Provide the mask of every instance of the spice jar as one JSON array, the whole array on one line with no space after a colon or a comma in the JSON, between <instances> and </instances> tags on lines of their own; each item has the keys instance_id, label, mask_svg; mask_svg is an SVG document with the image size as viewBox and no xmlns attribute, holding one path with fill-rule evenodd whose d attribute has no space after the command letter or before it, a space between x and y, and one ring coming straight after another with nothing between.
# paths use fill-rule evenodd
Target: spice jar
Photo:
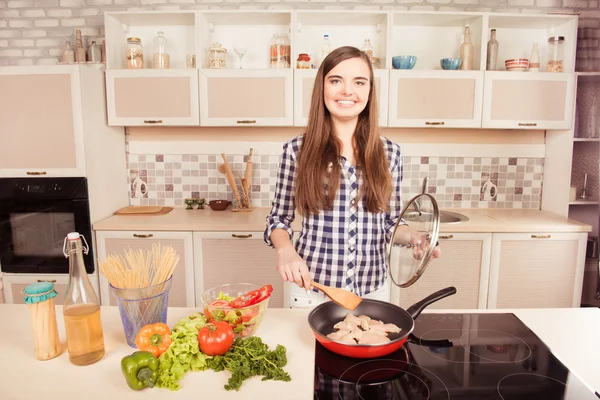
<instances>
[{"instance_id":1,"label":"spice jar","mask_svg":"<svg viewBox=\"0 0 600 400\"><path fill-rule=\"evenodd\" d=\"M134 37L127 38L126 54L127 68L130 69L142 69L144 64L143 55L143 48L141 43L141 39Z\"/></svg>"},{"instance_id":2,"label":"spice jar","mask_svg":"<svg viewBox=\"0 0 600 400\"><path fill-rule=\"evenodd\" d=\"M227 53L227 49L223 48L220 43L214 43L212 47L208 51L208 68L214 68L218 69L222 68L226 68Z\"/></svg>"},{"instance_id":3,"label":"spice jar","mask_svg":"<svg viewBox=\"0 0 600 400\"><path fill-rule=\"evenodd\" d=\"M548 51L547 72L563 72L564 45L564 36L556 36L548 38Z\"/></svg>"},{"instance_id":4,"label":"spice jar","mask_svg":"<svg viewBox=\"0 0 600 400\"><path fill-rule=\"evenodd\" d=\"M291 48L290 43L288 38L286 34L279 35L275 34L272 39L270 47L270 68L290 68L291 64Z\"/></svg>"},{"instance_id":5,"label":"spice jar","mask_svg":"<svg viewBox=\"0 0 600 400\"><path fill-rule=\"evenodd\" d=\"M61 345L58 333L54 299L57 295L52 282L46 281L31 284L24 288L23 293L25 302L29 307L31 325L33 333L35 357L39 360L47 360L57 357L61 352Z\"/></svg>"},{"instance_id":6,"label":"spice jar","mask_svg":"<svg viewBox=\"0 0 600 400\"><path fill-rule=\"evenodd\" d=\"M296 64L297 69L309 69L311 68L310 57L308 54L304 53L300 53L297 60L297 66Z\"/></svg>"},{"instance_id":7,"label":"spice jar","mask_svg":"<svg viewBox=\"0 0 600 400\"><path fill-rule=\"evenodd\" d=\"M166 50L166 39L163 32L159 31L157 36L154 42L153 65L154 69L166 69L170 68L170 56Z\"/></svg>"}]
</instances>

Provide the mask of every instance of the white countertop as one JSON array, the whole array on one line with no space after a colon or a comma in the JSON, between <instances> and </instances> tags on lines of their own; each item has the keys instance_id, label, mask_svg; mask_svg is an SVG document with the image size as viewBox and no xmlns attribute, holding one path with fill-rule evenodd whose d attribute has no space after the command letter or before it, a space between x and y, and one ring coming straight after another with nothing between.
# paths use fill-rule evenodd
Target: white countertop
<instances>
[{"instance_id":1,"label":"white countertop","mask_svg":"<svg viewBox=\"0 0 600 400\"><path fill-rule=\"evenodd\" d=\"M266 217L270 210L269 208L255 208L250 212L233 212L229 209L222 211L213 211L209 208L188 210L183 207L178 207L167 214L156 216L146 216L142 215L132 216L116 215L97 222L93 224L93 230L112 231L197 231L214 232L218 231L229 232L263 232L266 226ZM440 232L497 232L591 232L592 226L544 211L525 209L446 209L468 216L469 220L454 224L440 224ZM292 227L297 231L300 229L301 217L297 215Z\"/></svg>"},{"instance_id":2,"label":"white countertop","mask_svg":"<svg viewBox=\"0 0 600 400\"><path fill-rule=\"evenodd\" d=\"M129 389L120 370L120 359L135 350L126 345L117 307L102 307L102 318L105 338L106 356L97 363L86 367L78 367L70 364L66 351L57 358L47 361L38 361L34 358L27 306L21 305L0 305L0 323L4 326L0 330L0 399L5 400L30 400L35 398L56 399L71 399L75 392L87 400L100 399L187 399L191 398L263 400L268 392L267 398L293 400L309 400L313 398L314 362L314 339L307 323L308 310L290 309L269 309L257 333L272 349L278 343L287 347L288 365L284 368L291 376L291 382L263 381L254 377L244 382L239 392L224 390L223 386L228 378L230 373L209 371L188 372L181 381L181 390L174 392L160 388L148 389L137 392ZM472 310L428 310L424 312L513 312L542 339L560 361L564 363L592 391L600 391L600 365L597 361L600 357L600 309L594 308L571 309ZM197 311L191 308L169 308L168 323L171 327L176 321ZM61 306L57 306L60 337L64 343L64 332Z\"/></svg>"}]
</instances>

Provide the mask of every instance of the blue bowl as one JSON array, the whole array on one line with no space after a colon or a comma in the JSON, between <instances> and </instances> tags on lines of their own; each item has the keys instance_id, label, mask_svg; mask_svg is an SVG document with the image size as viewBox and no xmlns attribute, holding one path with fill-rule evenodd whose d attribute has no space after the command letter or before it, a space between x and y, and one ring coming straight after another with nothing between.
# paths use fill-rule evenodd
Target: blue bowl
<instances>
[{"instance_id":1,"label":"blue bowl","mask_svg":"<svg viewBox=\"0 0 600 400\"><path fill-rule=\"evenodd\" d=\"M400 56L396 56L392 57L392 65L394 69L411 69L415 66L417 58L416 56L406 55L402 55Z\"/></svg>"},{"instance_id":2,"label":"blue bowl","mask_svg":"<svg viewBox=\"0 0 600 400\"><path fill-rule=\"evenodd\" d=\"M462 63L462 59L460 58L444 58L440 60L441 68L445 70L458 70L460 67Z\"/></svg>"}]
</instances>

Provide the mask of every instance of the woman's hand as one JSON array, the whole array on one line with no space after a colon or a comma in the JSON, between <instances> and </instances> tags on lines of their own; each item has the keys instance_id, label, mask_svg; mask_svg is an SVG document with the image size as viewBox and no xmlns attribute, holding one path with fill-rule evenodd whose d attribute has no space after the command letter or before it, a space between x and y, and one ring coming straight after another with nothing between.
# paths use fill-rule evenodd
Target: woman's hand
<instances>
[{"instance_id":1,"label":"woman's hand","mask_svg":"<svg viewBox=\"0 0 600 400\"><path fill-rule=\"evenodd\" d=\"M311 280L307 265L303 259L298 254L293 246L285 246L277 250L278 256L278 260L277 269L281 276L283 281L294 282L300 287L309 291L311 287Z\"/></svg>"},{"instance_id":2,"label":"woman's hand","mask_svg":"<svg viewBox=\"0 0 600 400\"><path fill-rule=\"evenodd\" d=\"M423 258L429 246L430 242L428 235L420 232L412 231L410 234L409 244L412 248L413 252L413 258L420 260ZM438 243L436 246L432 254L432 259L439 258L441 257L441 250Z\"/></svg>"}]
</instances>

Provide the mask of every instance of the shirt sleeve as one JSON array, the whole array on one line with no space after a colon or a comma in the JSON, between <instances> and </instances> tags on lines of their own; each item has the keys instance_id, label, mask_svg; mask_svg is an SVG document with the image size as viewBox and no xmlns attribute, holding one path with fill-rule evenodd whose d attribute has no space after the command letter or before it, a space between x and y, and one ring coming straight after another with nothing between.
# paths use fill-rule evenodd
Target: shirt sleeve
<instances>
[{"instance_id":1,"label":"shirt sleeve","mask_svg":"<svg viewBox=\"0 0 600 400\"><path fill-rule=\"evenodd\" d=\"M274 229L283 229L288 232L291 241L293 236L293 231L291 225L295 217L295 173L296 163L295 156L289 143L285 143L284 149L279 168L276 184L274 198L271 210L266 219L267 225L264 234L264 241L268 246L273 247L270 236Z\"/></svg>"},{"instance_id":2,"label":"shirt sleeve","mask_svg":"<svg viewBox=\"0 0 600 400\"><path fill-rule=\"evenodd\" d=\"M403 167L400 146L396 144L393 147L394 156L390 159L396 163L392 170L392 193L390 201L390 208L388 212L385 225L386 233L386 240L388 244L391 242L392 235L402 209L403 205L401 193L401 186L403 175ZM407 225L403 220L402 224Z\"/></svg>"}]
</instances>

